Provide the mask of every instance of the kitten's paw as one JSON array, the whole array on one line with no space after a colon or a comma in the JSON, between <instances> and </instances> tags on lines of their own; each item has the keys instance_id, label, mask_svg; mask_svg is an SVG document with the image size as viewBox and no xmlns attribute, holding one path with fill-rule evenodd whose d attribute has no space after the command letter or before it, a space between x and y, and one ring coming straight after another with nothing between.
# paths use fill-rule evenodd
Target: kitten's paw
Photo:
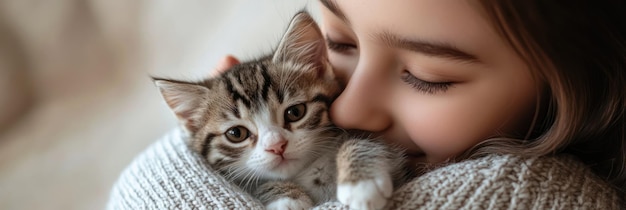
<instances>
[{"instance_id":1,"label":"kitten's paw","mask_svg":"<svg viewBox=\"0 0 626 210\"><path fill-rule=\"evenodd\" d=\"M350 209L356 209L360 210L381 209L384 207L391 195L393 190L393 185L390 175L380 176L373 179L363 180L352 183L340 183L337 188L337 195L338 199L341 203L350 207Z\"/></svg>"},{"instance_id":2,"label":"kitten's paw","mask_svg":"<svg viewBox=\"0 0 626 210\"><path fill-rule=\"evenodd\" d=\"M288 198L281 198L271 202L266 205L266 209L269 210L303 210L312 208L313 206L311 202L306 200L300 200Z\"/></svg>"}]
</instances>

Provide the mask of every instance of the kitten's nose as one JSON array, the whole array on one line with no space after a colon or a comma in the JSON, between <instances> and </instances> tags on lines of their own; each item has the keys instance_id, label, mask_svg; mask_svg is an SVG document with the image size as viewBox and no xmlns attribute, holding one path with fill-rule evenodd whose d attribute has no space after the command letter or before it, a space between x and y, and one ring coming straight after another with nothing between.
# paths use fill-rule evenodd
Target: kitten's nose
<instances>
[{"instance_id":1,"label":"kitten's nose","mask_svg":"<svg viewBox=\"0 0 626 210\"><path fill-rule=\"evenodd\" d=\"M283 153L287 145L287 141L285 139L281 138L278 141L274 142L266 147L265 151L278 155L282 156Z\"/></svg>"}]
</instances>

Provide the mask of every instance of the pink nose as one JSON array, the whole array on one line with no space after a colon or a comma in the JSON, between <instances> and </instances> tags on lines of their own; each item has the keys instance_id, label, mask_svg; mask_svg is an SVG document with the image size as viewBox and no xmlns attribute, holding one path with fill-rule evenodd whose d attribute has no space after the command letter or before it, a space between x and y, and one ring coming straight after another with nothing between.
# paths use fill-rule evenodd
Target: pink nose
<instances>
[{"instance_id":1,"label":"pink nose","mask_svg":"<svg viewBox=\"0 0 626 210\"><path fill-rule=\"evenodd\" d=\"M273 144L268 146L265 150L265 151L276 154L277 155L282 155L287 145L287 141L282 139L281 140Z\"/></svg>"}]
</instances>

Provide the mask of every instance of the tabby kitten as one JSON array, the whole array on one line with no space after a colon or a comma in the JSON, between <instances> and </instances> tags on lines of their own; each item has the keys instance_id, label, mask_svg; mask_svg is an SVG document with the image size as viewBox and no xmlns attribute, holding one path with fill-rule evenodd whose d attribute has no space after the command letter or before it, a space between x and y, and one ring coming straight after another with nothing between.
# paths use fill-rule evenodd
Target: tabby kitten
<instances>
[{"instance_id":1,"label":"tabby kitten","mask_svg":"<svg viewBox=\"0 0 626 210\"><path fill-rule=\"evenodd\" d=\"M190 147L208 160L209 165L229 179L261 200L268 209L306 209L320 203L337 199L352 208L363 209L382 208L391 194L394 183L399 185L399 169L402 164L402 153L373 140L361 139L352 139L332 125L328 115L330 104L340 94L341 86L335 78L328 60L323 36L314 21L307 13L301 12L294 17L274 54L260 59L239 64L217 77L198 82L188 82L154 78L166 102L182 122L190 135Z\"/></svg>"}]
</instances>

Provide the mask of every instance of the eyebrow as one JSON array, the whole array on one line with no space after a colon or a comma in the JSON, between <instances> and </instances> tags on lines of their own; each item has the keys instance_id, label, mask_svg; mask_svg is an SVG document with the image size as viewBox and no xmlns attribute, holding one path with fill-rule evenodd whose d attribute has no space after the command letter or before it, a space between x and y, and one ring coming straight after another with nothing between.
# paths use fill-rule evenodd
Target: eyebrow
<instances>
[{"instance_id":1,"label":"eyebrow","mask_svg":"<svg viewBox=\"0 0 626 210\"><path fill-rule=\"evenodd\" d=\"M480 60L475 56L468 53L464 52L448 42L431 42L420 40L412 40L404 38L386 31L373 36L389 46L404 49L411 51L420 53L431 56L451 59L469 63L480 63ZM335 15L344 21L349 24L350 23L345 15L336 4L335 0L319 0L323 5Z\"/></svg>"},{"instance_id":2,"label":"eyebrow","mask_svg":"<svg viewBox=\"0 0 626 210\"><path fill-rule=\"evenodd\" d=\"M480 63L479 59L475 56L468 53L464 52L453 45L449 43L445 42L435 42L420 40L415 40L407 39L391 33L387 31L378 34L374 34L374 37L379 40L391 47L399 48L431 56L444 58L456 60L464 62L473 63Z\"/></svg>"},{"instance_id":3,"label":"eyebrow","mask_svg":"<svg viewBox=\"0 0 626 210\"><path fill-rule=\"evenodd\" d=\"M320 0L321 3L329 10L338 17L347 23L349 23L349 22L345 15L340 8L339 8L334 0Z\"/></svg>"}]
</instances>

